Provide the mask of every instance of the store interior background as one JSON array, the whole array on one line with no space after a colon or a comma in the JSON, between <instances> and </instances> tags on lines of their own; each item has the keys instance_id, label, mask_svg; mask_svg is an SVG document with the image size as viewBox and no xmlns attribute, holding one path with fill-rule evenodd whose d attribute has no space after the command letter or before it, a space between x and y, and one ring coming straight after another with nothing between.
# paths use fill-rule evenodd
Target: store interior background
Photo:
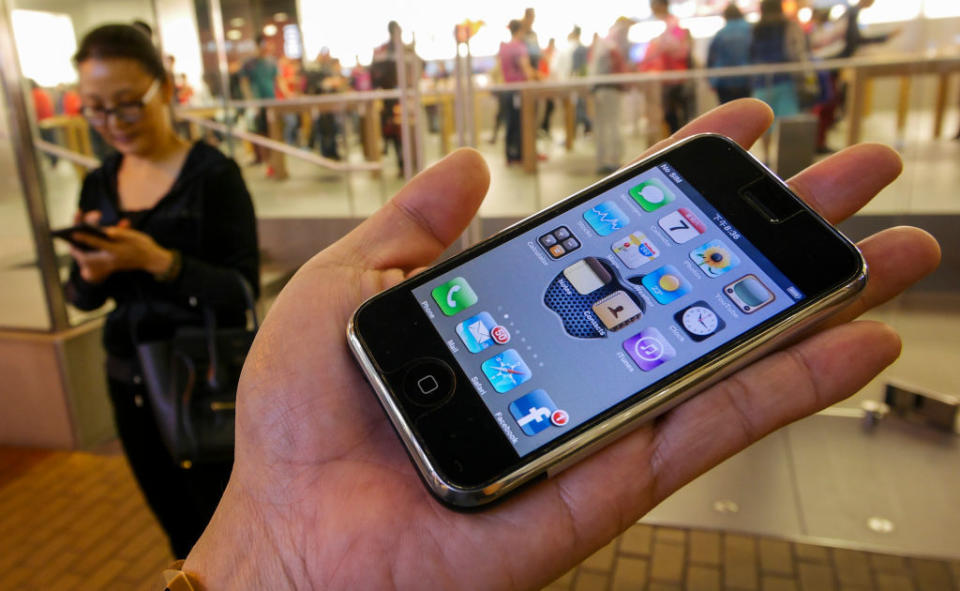
<instances>
[{"instance_id":1,"label":"store interior background","mask_svg":"<svg viewBox=\"0 0 960 591\"><path fill-rule=\"evenodd\" d=\"M532 174L503 163L503 143L488 144L497 101L484 90L491 58L521 6L505 0L489 0L467 11L461 4L441 1L326 3L305 0L0 0L5 22L12 27L19 60L2 57L4 91L0 112L0 221L0 444L69 450L97 450L114 438L101 367L100 330L104 310L87 315L67 307L55 279L64 275L69 261L65 247L51 242L48 230L70 225L82 177L71 163L61 160L56 166L30 145L38 133L15 118L28 103L27 77L49 87L76 81L70 59L82 34L100 24L141 19L151 24L162 47L199 95L189 107L216 111L215 119L238 109L205 90L207 80L218 80L217 38L225 39L228 56L252 56L255 36L269 25L310 63L324 46L348 68L356 61L369 63L373 48L387 41L386 22L395 18L404 28L404 37L428 63L443 60L452 71L456 48L451 29L466 18L486 21L471 42L477 92L472 115L479 131L475 144L490 164L493 182L476 232L481 236L553 203L595 180L592 139L579 134L569 152L562 145L562 108L555 115L551 135L537 139L537 149L547 157ZM887 225L921 225L940 239L946 257L941 270L905 295L868 315L894 325L905 339L902 358L860 393L832 409L776 433L688 486L649 515L646 523L706 527L925 556L960 559L960 514L955 507L960 484L958 435L890 416L869 430L862 419L864 402L882 401L888 382L958 400L960 340L960 238L954 230L960 222L960 142L952 139L960 124L960 3L955 0L877 0L861 19L868 33L902 31L891 42L864 50L857 56L876 60L952 58L941 136L932 135L939 76L910 73L871 80L862 139L894 145L904 159L904 174L843 229L856 238ZM257 210L264 258L265 310L297 265L378 208L404 181L391 152L383 157L381 174L326 168L288 156L289 179L267 179L261 166L242 168ZM536 28L542 45L552 36L561 44L574 24L582 26L584 40L601 33L621 14L639 18L631 39L641 43L659 33L645 1L609 1L597 10L574 11L545 0L528 0L537 11ZM696 60L703 64L708 40L723 22L718 14L726 2L686 0L671 5L694 35ZM623 125L629 154L648 147L649 123L627 103ZM439 134L421 131L425 166L444 155ZM365 161L356 134L347 126L346 162ZM717 104L711 89L700 81L697 92L700 113ZM896 114L906 86L909 91L906 125L898 132ZM223 143L242 164L251 159L241 140ZM848 119L831 131L829 144L843 148ZM217 6L223 11L218 20L209 18Z\"/></svg>"}]
</instances>

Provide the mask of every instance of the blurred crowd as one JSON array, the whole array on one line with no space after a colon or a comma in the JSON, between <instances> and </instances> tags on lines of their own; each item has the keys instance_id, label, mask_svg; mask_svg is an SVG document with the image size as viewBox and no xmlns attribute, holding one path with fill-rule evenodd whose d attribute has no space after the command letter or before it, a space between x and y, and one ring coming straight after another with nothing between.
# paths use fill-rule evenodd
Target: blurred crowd
<instances>
[{"instance_id":1,"label":"blurred crowd","mask_svg":"<svg viewBox=\"0 0 960 591\"><path fill-rule=\"evenodd\" d=\"M542 48L533 26L536 14L528 8L521 19L509 22L511 40L502 44L498 55L499 79L505 82L525 82L538 80L644 72L686 71L696 67L692 35L671 12L669 0L650 0L652 16L663 23L662 32L637 52L628 32L637 20L619 16L603 38L596 34L588 47L581 40L581 29L575 26L567 38L567 45L558 51L553 38ZM778 64L853 56L863 44L886 42L891 35L868 37L860 32L859 13L873 5L873 0L863 0L843 11L817 10L806 24L785 12L782 0L761 0L757 23L750 24L735 2L730 2L723 13L725 24L710 42L705 67L716 68ZM817 152L830 152L825 136L836 120L837 110L842 103L842 89L836 71L811 70L807 72L715 77L709 81L720 103L752 96L768 103L777 117L791 117L808 108L818 116ZM595 136L597 172L605 175L622 165L621 102L627 85L614 80L597 83L592 87L595 121L589 119L581 97L576 108L576 123ZM695 85L690 79L663 82L659 99L667 131L673 133L697 114ZM494 133L501 122L506 124L506 156L508 164L521 160L520 100L517 91L501 92ZM547 99L540 129L547 130L554 103Z\"/></svg>"},{"instance_id":2,"label":"blurred crowd","mask_svg":"<svg viewBox=\"0 0 960 591\"><path fill-rule=\"evenodd\" d=\"M861 0L840 10L813 10L803 22L785 10L782 0L761 0L758 18L747 19L734 0L723 10L724 25L709 42L705 60L695 58L693 35L672 12L669 0L649 0L653 18L663 26L653 40L632 42L629 31L639 21L622 15L614 21L605 35L595 34L585 43L580 27L573 25L565 41L541 40L535 29L536 15L532 7L507 24L509 36L493 59L480 62L491 66L486 73L498 103L489 142L497 143L500 129L505 128L505 155L508 165L522 160L521 93L517 89L495 85L605 77L589 83L589 93L579 92L574 100L575 128L595 141L597 173L605 174L618 168L624 161L621 112L624 92L631 86L616 79L617 74L644 72L681 72L700 67L717 68L794 63L854 56L863 44L885 42L891 35L869 36L862 35L859 17L875 0ZM229 95L233 100L294 99L299 97L378 89L396 89L401 83L397 64L404 63L407 86L443 87L450 79L447 61L426 63L417 56L415 42L404 43L400 24L390 21L383 44L373 49L371 64L365 66L358 57L347 67L325 47L313 61L287 56L280 36L257 36L254 55L234 51L229 62ZM767 102L779 119L810 111L818 117L816 151L830 152L826 139L842 108L844 88L837 72L812 67L801 72L737 75L725 72L708 80L720 103L751 96ZM361 124L355 110L313 107L272 109L261 107L239 109L237 114L252 131L335 160L343 159L345 126ZM699 112L695 80L681 77L662 82L657 100L664 128L650 135L673 133ZM40 120L58 114L72 115L80 113L80 99L71 87L48 90L34 87L34 100ZM404 119L396 99L385 100L380 118L384 154L392 147L399 169L403 170L402 128ZM201 103L218 94L216 81L206 79L206 89L194 90L182 73L174 73L174 103L181 105ZM538 100L537 134L549 134L555 98ZM276 173L269 149L253 145L250 164L266 163L266 176L284 177ZM425 108L430 131L438 131L436 104ZM164 58L171 73L176 71L172 56ZM795 12L797 2L788 3Z\"/></svg>"}]
</instances>

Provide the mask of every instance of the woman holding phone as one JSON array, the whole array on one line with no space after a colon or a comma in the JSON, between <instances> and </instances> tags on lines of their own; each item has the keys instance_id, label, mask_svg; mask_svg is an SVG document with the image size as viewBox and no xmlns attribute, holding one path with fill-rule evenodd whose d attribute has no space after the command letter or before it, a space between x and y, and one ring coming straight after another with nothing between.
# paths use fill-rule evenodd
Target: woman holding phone
<instances>
[{"instance_id":1,"label":"woman holding phone","mask_svg":"<svg viewBox=\"0 0 960 591\"><path fill-rule=\"evenodd\" d=\"M112 299L115 305L104 326L109 391L121 443L145 497L169 537L174 555L184 558L210 519L230 475L230 462L198 464L186 469L176 464L162 442L147 397L136 352L136 343L169 339L178 327L203 324L203 307L215 309L218 326L243 325L247 300L237 272L248 282L256 294L259 284L259 264L254 209L237 164L214 148L201 142L190 144L175 133L170 107L174 85L150 39L130 25L103 25L84 36L75 58L84 115L92 126L116 151L83 181L76 222L99 226L108 239L77 231L72 237L92 250L70 249L74 262L67 287L68 299L78 308L92 311Z\"/></svg>"}]
</instances>

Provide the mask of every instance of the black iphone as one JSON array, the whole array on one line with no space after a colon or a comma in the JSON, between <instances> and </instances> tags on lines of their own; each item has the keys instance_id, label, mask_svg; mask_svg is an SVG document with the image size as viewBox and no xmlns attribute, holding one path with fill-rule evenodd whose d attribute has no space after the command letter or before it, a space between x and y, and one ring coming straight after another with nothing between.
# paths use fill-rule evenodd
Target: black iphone
<instances>
[{"instance_id":1,"label":"black iphone","mask_svg":"<svg viewBox=\"0 0 960 591\"><path fill-rule=\"evenodd\" d=\"M769 351L855 296L866 282L866 264L857 248L797 197L774 175L730 139L710 134L693 137L614 174L360 305L347 329L350 346L428 488L439 500L458 508L479 507L539 478L547 477Z\"/></svg>"},{"instance_id":2,"label":"black iphone","mask_svg":"<svg viewBox=\"0 0 960 591\"><path fill-rule=\"evenodd\" d=\"M74 234L86 234L100 239L110 241L109 236L101 229L95 226L88 224L80 224L69 227L51 231L52 236L66 241L78 249L84 252L89 252L95 250L93 247L74 238Z\"/></svg>"}]
</instances>

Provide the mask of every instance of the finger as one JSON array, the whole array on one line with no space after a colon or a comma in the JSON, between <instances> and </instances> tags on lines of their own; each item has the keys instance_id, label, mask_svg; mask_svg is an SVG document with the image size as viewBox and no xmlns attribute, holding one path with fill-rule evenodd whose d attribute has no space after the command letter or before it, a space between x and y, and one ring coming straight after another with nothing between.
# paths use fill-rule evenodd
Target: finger
<instances>
[{"instance_id":1,"label":"finger","mask_svg":"<svg viewBox=\"0 0 960 591\"><path fill-rule=\"evenodd\" d=\"M92 211L82 212L82 222L90 225L99 226L102 216L101 212L98 210L90 210Z\"/></svg>"},{"instance_id":2,"label":"finger","mask_svg":"<svg viewBox=\"0 0 960 591\"><path fill-rule=\"evenodd\" d=\"M408 269L428 264L441 254L463 231L473 217L487 190L489 183L489 171L481 155L473 149L459 149L415 177L381 209L329 249L328 253L341 260L349 260L373 269L396 267Z\"/></svg>"},{"instance_id":3,"label":"finger","mask_svg":"<svg viewBox=\"0 0 960 591\"><path fill-rule=\"evenodd\" d=\"M123 228L131 228L132 226L130 219L126 218L124 218L119 221L116 225L116 227Z\"/></svg>"},{"instance_id":4,"label":"finger","mask_svg":"<svg viewBox=\"0 0 960 591\"><path fill-rule=\"evenodd\" d=\"M814 336L751 366L677 408L660 423L656 433L651 463L658 487L654 492L654 501L658 502L704 471L780 427L836 403L859 390L900 355L901 344L898 335L888 326L874 322L858 322L837 327Z\"/></svg>"},{"instance_id":5,"label":"finger","mask_svg":"<svg viewBox=\"0 0 960 591\"><path fill-rule=\"evenodd\" d=\"M112 240L122 240L129 237L135 230L131 230L128 226L119 225L106 227L102 228L103 232Z\"/></svg>"},{"instance_id":6,"label":"finger","mask_svg":"<svg viewBox=\"0 0 960 591\"><path fill-rule=\"evenodd\" d=\"M628 526L667 496L700 474L776 429L836 402L858 390L899 355L900 339L887 325L871 322L857 322L820 333L785 350L761 360L672 410L655 424L646 426L558 476L555 480L574 519L588 529L587 522L611 535Z\"/></svg>"},{"instance_id":7,"label":"finger","mask_svg":"<svg viewBox=\"0 0 960 591\"><path fill-rule=\"evenodd\" d=\"M87 262L88 254L76 247L71 244L69 248L69 253L72 258L77 261L78 265L83 266Z\"/></svg>"},{"instance_id":8,"label":"finger","mask_svg":"<svg viewBox=\"0 0 960 591\"><path fill-rule=\"evenodd\" d=\"M746 149L750 148L757 139L762 136L773 122L773 112L767 104L755 99L741 99L724 104L711 110L692 121L667 138L656 143L641 154L637 161L665 148L685 138L702 133L716 133L731 138Z\"/></svg>"},{"instance_id":9,"label":"finger","mask_svg":"<svg viewBox=\"0 0 960 591\"><path fill-rule=\"evenodd\" d=\"M832 223L836 224L852 215L862 207L882 189L896 178L902 170L902 162L898 154L889 147L879 144L863 144L848 148L807 168L790 179L787 184L814 209Z\"/></svg>"},{"instance_id":10,"label":"finger","mask_svg":"<svg viewBox=\"0 0 960 591\"><path fill-rule=\"evenodd\" d=\"M407 279L414 276L420 273L428 268L429 267L423 266L421 266L408 271L407 275Z\"/></svg>"},{"instance_id":11,"label":"finger","mask_svg":"<svg viewBox=\"0 0 960 591\"><path fill-rule=\"evenodd\" d=\"M83 222L84 218L84 213L83 211L78 209L75 213L73 217L73 225L77 225Z\"/></svg>"},{"instance_id":12,"label":"finger","mask_svg":"<svg viewBox=\"0 0 960 591\"><path fill-rule=\"evenodd\" d=\"M868 310L891 299L913 284L934 271L939 264L941 256L940 247L935 238L926 232L918 228L903 226L884 230L861 241L859 245L868 265L869 278L865 288L854 302L830 318L826 326L834 326L856 318Z\"/></svg>"}]
</instances>

